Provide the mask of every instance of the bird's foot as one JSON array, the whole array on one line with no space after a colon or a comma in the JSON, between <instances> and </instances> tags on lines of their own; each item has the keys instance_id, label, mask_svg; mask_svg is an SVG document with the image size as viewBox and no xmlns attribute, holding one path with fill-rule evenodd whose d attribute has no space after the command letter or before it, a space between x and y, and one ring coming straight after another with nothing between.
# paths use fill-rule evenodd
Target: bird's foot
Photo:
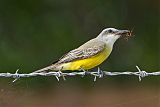
<instances>
[{"instance_id":1,"label":"bird's foot","mask_svg":"<svg viewBox=\"0 0 160 107\"><path fill-rule=\"evenodd\" d=\"M58 81L59 81L59 77L61 77L62 75L63 80L66 80L65 76L62 72L63 66L57 73L57 75L55 76Z\"/></svg>"},{"instance_id":2,"label":"bird's foot","mask_svg":"<svg viewBox=\"0 0 160 107\"><path fill-rule=\"evenodd\" d=\"M82 77L86 76L84 75L89 75L91 73L89 71L84 69L85 68L80 67L80 71L83 71Z\"/></svg>"}]
</instances>

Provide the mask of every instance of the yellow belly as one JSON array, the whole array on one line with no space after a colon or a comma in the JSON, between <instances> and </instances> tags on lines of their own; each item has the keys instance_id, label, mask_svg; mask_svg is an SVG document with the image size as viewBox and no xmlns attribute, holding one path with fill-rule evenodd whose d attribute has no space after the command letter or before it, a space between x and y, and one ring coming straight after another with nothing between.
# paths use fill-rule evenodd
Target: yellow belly
<instances>
[{"instance_id":1,"label":"yellow belly","mask_svg":"<svg viewBox=\"0 0 160 107\"><path fill-rule=\"evenodd\" d=\"M110 55L111 51L111 49L107 50L109 49L104 49L102 52L97 55L94 56L89 58L75 61L64 64L62 64L63 68L63 70L80 70L82 68L86 70L91 69L99 65L105 60L106 60L109 55Z\"/></svg>"}]
</instances>

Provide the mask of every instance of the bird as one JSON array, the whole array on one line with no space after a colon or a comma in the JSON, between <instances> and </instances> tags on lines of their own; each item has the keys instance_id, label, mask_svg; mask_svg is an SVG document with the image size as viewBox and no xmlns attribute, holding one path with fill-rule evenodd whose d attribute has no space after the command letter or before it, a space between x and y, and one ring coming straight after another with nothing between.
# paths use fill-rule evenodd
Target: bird
<instances>
[{"instance_id":1,"label":"bird","mask_svg":"<svg viewBox=\"0 0 160 107\"><path fill-rule=\"evenodd\" d=\"M77 48L72 50L65 54L58 60L50 65L44 68L34 71L34 73L38 73L54 71L69 71L67 70L71 71L78 70L78 71L82 70L87 71L98 66L108 58L111 53L112 52L114 43L121 37L124 36L128 37L131 35L131 31L127 30L121 30L114 28L107 28L103 30L102 31L97 37L96 37L90 40Z\"/></svg>"}]
</instances>

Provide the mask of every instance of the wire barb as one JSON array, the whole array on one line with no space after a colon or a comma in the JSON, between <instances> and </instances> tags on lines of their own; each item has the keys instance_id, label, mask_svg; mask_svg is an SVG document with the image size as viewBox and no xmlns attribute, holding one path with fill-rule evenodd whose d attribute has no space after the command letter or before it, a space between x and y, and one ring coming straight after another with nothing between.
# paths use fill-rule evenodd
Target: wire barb
<instances>
[{"instance_id":1,"label":"wire barb","mask_svg":"<svg viewBox=\"0 0 160 107\"><path fill-rule=\"evenodd\" d=\"M94 81L98 80L97 79L97 77L102 78L104 77L104 72L101 70L100 69L98 66L97 74L94 74Z\"/></svg>"},{"instance_id":2,"label":"wire barb","mask_svg":"<svg viewBox=\"0 0 160 107\"><path fill-rule=\"evenodd\" d=\"M17 69L14 76L12 77L15 78L12 82L13 82L13 83L17 81L20 77L18 73L19 69Z\"/></svg>"},{"instance_id":3,"label":"wire barb","mask_svg":"<svg viewBox=\"0 0 160 107\"><path fill-rule=\"evenodd\" d=\"M139 72L139 81L143 80L141 79L149 75L147 73L146 71L142 71L137 65L136 67Z\"/></svg>"},{"instance_id":4,"label":"wire barb","mask_svg":"<svg viewBox=\"0 0 160 107\"><path fill-rule=\"evenodd\" d=\"M59 77L61 76L60 72L56 72L55 78L56 76L57 81L59 81Z\"/></svg>"},{"instance_id":5,"label":"wire barb","mask_svg":"<svg viewBox=\"0 0 160 107\"><path fill-rule=\"evenodd\" d=\"M60 79L58 78L62 77L64 81L65 80L67 79L64 77L69 76L74 76L78 75L84 77L85 75L89 75L94 76L94 81L96 81L98 76L98 78L102 78L106 76L111 76L124 75L128 75L132 76L130 75L138 76L140 82L142 79L143 78L147 76L160 76L160 71L154 72L148 72L141 70L137 65L136 67L138 71L132 72L128 71L120 72L111 72L99 70L101 69L99 67L98 70L93 72L86 71L82 69L82 71L72 72L69 73L65 72L61 72L61 70L57 72L53 71L55 72L51 71L52 72L46 72L36 73L34 72L26 74L20 74L18 73L19 69L17 69L15 73L11 74L13 73L0 73L0 77L13 78L15 79L11 82L16 82L18 79L28 77L43 76L55 76L58 81L60 81Z\"/></svg>"}]
</instances>

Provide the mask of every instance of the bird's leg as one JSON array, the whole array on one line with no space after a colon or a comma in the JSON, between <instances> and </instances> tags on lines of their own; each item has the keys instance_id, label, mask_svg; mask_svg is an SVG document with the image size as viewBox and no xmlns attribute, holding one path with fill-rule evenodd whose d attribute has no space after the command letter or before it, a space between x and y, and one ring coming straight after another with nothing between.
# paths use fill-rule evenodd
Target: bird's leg
<instances>
[{"instance_id":1,"label":"bird's leg","mask_svg":"<svg viewBox=\"0 0 160 107\"><path fill-rule=\"evenodd\" d=\"M63 68L63 65L59 71L61 73L63 80L66 80L65 75L64 76L62 72L61 72Z\"/></svg>"},{"instance_id":2,"label":"bird's leg","mask_svg":"<svg viewBox=\"0 0 160 107\"><path fill-rule=\"evenodd\" d=\"M59 82L59 77L62 76L63 80L67 80L66 79L62 72L63 66L62 67L57 73L56 77Z\"/></svg>"},{"instance_id":3,"label":"bird's leg","mask_svg":"<svg viewBox=\"0 0 160 107\"><path fill-rule=\"evenodd\" d=\"M85 70L84 68L80 67L80 71L84 71L83 72L82 78L83 77L88 74L89 74L91 73L87 71L89 70Z\"/></svg>"}]
</instances>

